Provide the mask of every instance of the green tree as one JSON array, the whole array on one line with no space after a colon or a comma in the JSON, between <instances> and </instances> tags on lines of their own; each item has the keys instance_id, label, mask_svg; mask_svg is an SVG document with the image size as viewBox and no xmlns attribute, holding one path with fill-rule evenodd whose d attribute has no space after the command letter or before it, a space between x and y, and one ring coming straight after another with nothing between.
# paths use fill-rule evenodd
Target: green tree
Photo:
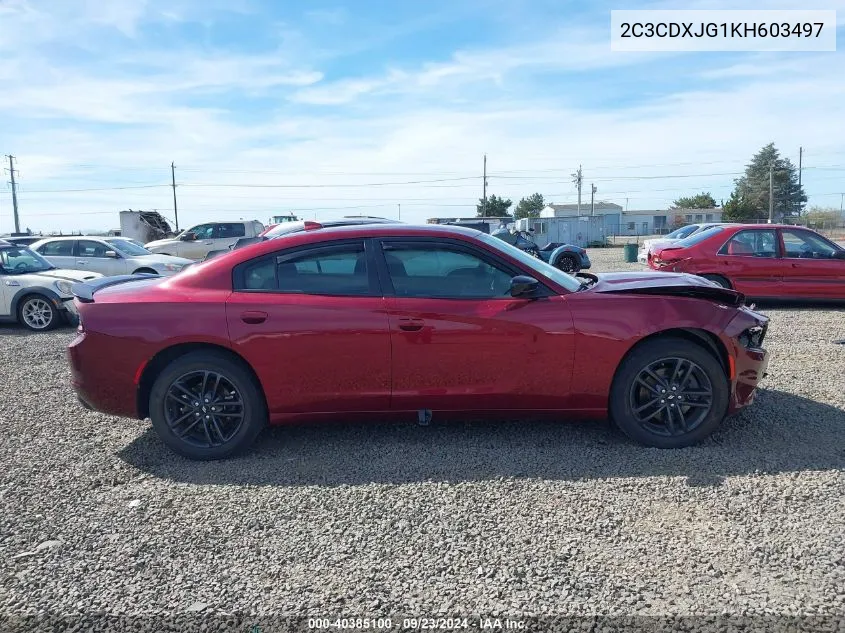
<instances>
[{"instance_id":1,"label":"green tree","mask_svg":"<svg viewBox=\"0 0 845 633\"><path fill-rule=\"evenodd\" d=\"M542 194L538 193L534 193L526 198L522 198L516 207L513 215L514 219L529 218L539 217L541 210L546 206Z\"/></svg>"},{"instance_id":2,"label":"green tree","mask_svg":"<svg viewBox=\"0 0 845 633\"><path fill-rule=\"evenodd\" d=\"M703 192L692 196L684 197L679 198L673 202L673 208L694 209L715 208L717 205L716 201L709 192Z\"/></svg>"},{"instance_id":3,"label":"green tree","mask_svg":"<svg viewBox=\"0 0 845 633\"><path fill-rule=\"evenodd\" d=\"M736 190L731 193L730 199L722 204L723 211L722 216L722 220L730 222L743 222L760 217L758 211L750 201L740 192Z\"/></svg>"},{"instance_id":4,"label":"green tree","mask_svg":"<svg viewBox=\"0 0 845 633\"><path fill-rule=\"evenodd\" d=\"M802 186L798 184L798 171L789 159L782 158L772 142L754 155L746 169L744 175L735 181L735 188L731 198L737 202L736 210L747 219L754 218L767 218L769 213L770 175L770 167L772 168L773 194L773 212L775 220L801 213L807 201L807 197ZM747 215L750 211L753 215Z\"/></svg>"},{"instance_id":5,"label":"green tree","mask_svg":"<svg viewBox=\"0 0 845 633\"><path fill-rule=\"evenodd\" d=\"M478 217L511 217L509 211L512 204L512 200L503 198L492 195L487 198L486 206L483 199L479 199L477 206L477 211Z\"/></svg>"}]
</instances>

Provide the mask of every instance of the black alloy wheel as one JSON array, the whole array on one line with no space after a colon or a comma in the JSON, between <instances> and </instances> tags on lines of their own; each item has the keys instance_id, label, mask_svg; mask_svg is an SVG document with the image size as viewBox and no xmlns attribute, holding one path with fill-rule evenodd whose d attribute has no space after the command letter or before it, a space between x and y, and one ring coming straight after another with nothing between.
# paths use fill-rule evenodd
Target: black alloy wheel
<instances>
[{"instance_id":1,"label":"black alloy wheel","mask_svg":"<svg viewBox=\"0 0 845 633\"><path fill-rule=\"evenodd\" d=\"M573 274L579 271L580 269L576 260L572 255L562 255L557 262L557 268L563 272Z\"/></svg>"}]
</instances>

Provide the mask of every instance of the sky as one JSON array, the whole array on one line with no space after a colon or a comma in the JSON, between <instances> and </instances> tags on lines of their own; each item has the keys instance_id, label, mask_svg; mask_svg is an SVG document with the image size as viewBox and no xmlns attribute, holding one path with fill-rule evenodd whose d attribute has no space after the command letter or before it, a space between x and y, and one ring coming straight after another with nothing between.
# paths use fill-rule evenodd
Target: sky
<instances>
[{"instance_id":1,"label":"sky","mask_svg":"<svg viewBox=\"0 0 845 633\"><path fill-rule=\"evenodd\" d=\"M623 8L736 9L735 3L706 0L607 3L552 0L429 0L425 2L225 0L0 0L0 154L14 154L21 227L43 232L117 228L121 209L157 210L174 223L171 162L174 166L180 228L206 221L244 218L267 222L271 215L293 213L307 220L365 214L421 222L429 217L471 217L482 194L483 159L487 155L488 193L517 200L539 191L549 203L574 203L578 196L570 175L582 164L585 205L595 184L597 201L616 202L631 211L665 209L678 197L704 191L724 200L752 155L770 141L798 165L799 146L804 148L802 178L811 205L839 208L845 192L845 56L845 0L817 0L812 9L837 9L839 51L822 53L630 53L610 51L610 10ZM0 186L0 234L13 230L11 188ZM751 2L746 8L797 9L803 2Z\"/></svg>"}]
</instances>

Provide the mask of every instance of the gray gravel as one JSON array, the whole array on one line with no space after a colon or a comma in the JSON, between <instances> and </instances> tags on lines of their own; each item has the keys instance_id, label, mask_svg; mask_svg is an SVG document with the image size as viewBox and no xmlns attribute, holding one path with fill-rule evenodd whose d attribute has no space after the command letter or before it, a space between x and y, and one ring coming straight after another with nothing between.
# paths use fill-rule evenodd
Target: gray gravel
<instances>
[{"instance_id":1,"label":"gray gravel","mask_svg":"<svg viewBox=\"0 0 845 633\"><path fill-rule=\"evenodd\" d=\"M624 621L645 629L669 622L668 616L697 616L686 624L703 629L706 615L747 618L761 630L783 628L788 617L845 619L845 346L830 341L845 337L845 309L763 308L773 318L767 345L773 355L769 376L754 408L732 419L704 445L677 451L648 449L632 444L605 424L532 422L436 424L429 428L401 425L346 425L268 430L252 453L235 461L201 464L175 457L157 440L146 423L86 412L77 405L69 387L64 348L74 337L71 329L33 336L11 326L0 326L0 630L47 630L61 616L68 626L104 613L114 615L108 629L189 630L203 620L210 628L248 631L254 621L271 631L277 614L344 617L388 615L604 615L610 629ZM622 262L622 249L591 251L595 270L640 269ZM806 631L821 626L821 620L803 620ZM573 620L571 626L591 627L589 620Z\"/></svg>"}]
</instances>

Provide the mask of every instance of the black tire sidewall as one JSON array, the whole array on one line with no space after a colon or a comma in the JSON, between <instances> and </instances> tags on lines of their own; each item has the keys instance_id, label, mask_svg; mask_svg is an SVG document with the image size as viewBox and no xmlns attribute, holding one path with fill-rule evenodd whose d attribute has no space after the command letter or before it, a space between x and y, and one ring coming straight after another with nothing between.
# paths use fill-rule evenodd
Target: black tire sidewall
<instances>
[{"instance_id":1,"label":"black tire sidewall","mask_svg":"<svg viewBox=\"0 0 845 633\"><path fill-rule=\"evenodd\" d=\"M199 351L187 354L173 361L161 371L150 390L149 411L153 427L163 442L176 453L194 460L211 460L227 458L242 452L250 447L267 423L267 414L263 396L250 372L240 363L220 353ZM164 404L167 390L176 379L190 371L210 370L222 374L233 383L242 396L244 407L244 422L236 435L223 446L211 448L203 448L190 445L178 438L169 427L165 419Z\"/></svg>"},{"instance_id":2,"label":"black tire sidewall","mask_svg":"<svg viewBox=\"0 0 845 633\"><path fill-rule=\"evenodd\" d=\"M610 412L612 420L628 437L640 443L657 448L680 448L696 444L712 434L718 427L726 415L730 397L730 387L722 364L711 352L688 340L677 338L666 338L646 342L631 352L622 362L612 385L610 399ZM708 415L702 423L692 431L682 436L658 436L644 429L636 422L631 411L628 396L632 382L643 368L653 362L668 357L675 357L687 359L697 364L704 370L711 382L714 395L714 404Z\"/></svg>"},{"instance_id":3,"label":"black tire sidewall","mask_svg":"<svg viewBox=\"0 0 845 633\"><path fill-rule=\"evenodd\" d=\"M722 287L728 289L732 289L731 283L724 277L720 275L710 274L705 275L701 275L701 277L708 280L718 284Z\"/></svg>"},{"instance_id":4,"label":"black tire sidewall","mask_svg":"<svg viewBox=\"0 0 845 633\"><path fill-rule=\"evenodd\" d=\"M18 322L24 327L34 332L43 332L51 330L57 326L59 318L58 309L52 304L52 300L48 297L36 294L25 297L20 303L18 307ZM50 323L46 326L42 328L37 328L33 327L26 322L23 316L23 312L26 305L33 300L43 300L50 308L52 317Z\"/></svg>"}]
</instances>

